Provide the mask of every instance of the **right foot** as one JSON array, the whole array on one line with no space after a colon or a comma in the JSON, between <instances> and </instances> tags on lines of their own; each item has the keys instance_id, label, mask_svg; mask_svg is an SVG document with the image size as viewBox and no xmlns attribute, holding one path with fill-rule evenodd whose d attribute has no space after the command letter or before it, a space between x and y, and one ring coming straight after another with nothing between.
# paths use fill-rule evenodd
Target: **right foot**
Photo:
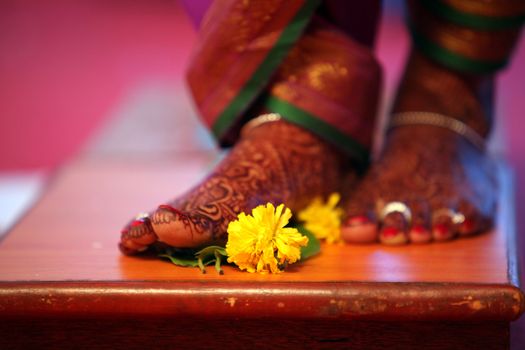
<instances>
[{"instance_id":1,"label":"right foot","mask_svg":"<svg viewBox=\"0 0 525 350\"><path fill-rule=\"evenodd\" d=\"M155 211L144 217L135 219L122 230L120 248L125 254L132 254L145 250L154 243L161 242L177 248L194 248L213 243L224 243L227 237L226 230L229 222L235 219L240 212L248 212L256 206L270 202L276 205L283 203L294 211L301 209L315 196L325 196L334 191L338 191L343 176L342 157L335 149L311 133L299 127L284 121L276 121L263 124L247 131L227 156L208 177L186 194L166 205L162 205Z\"/></svg>"},{"instance_id":2,"label":"right foot","mask_svg":"<svg viewBox=\"0 0 525 350\"><path fill-rule=\"evenodd\" d=\"M464 137L446 128L430 125L406 125L392 129L386 138L383 152L358 187L347 207L348 217L342 230L342 236L347 242L362 243L379 241L384 244L425 243L432 241L441 241L482 232L490 228L494 219L496 188L493 164L483 150L477 148ZM483 136L487 135L489 128L486 115L490 113L481 103L490 101L490 96L479 95L482 80L474 77L460 75L430 61L416 52L410 59L394 110L397 113L420 111L442 114L462 121Z\"/></svg>"}]
</instances>

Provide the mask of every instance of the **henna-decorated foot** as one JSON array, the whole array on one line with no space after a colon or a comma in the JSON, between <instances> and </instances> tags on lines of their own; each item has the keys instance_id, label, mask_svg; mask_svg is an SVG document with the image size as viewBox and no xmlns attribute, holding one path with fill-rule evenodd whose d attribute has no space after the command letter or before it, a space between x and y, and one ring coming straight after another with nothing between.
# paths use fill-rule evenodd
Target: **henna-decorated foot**
<instances>
[{"instance_id":1,"label":"henna-decorated foot","mask_svg":"<svg viewBox=\"0 0 525 350\"><path fill-rule=\"evenodd\" d=\"M299 127L284 121L276 121L263 124L246 131L224 160L202 182L187 193L169 204L163 205L148 216L134 220L122 230L120 246L122 251L127 254L137 253L158 242L179 248L196 247L225 241L227 224L236 218L238 213L247 212L258 205L270 202L275 204L284 203L294 211L306 206L311 198L338 190L343 175L342 156L329 145L311 133Z\"/></svg>"},{"instance_id":2,"label":"henna-decorated foot","mask_svg":"<svg viewBox=\"0 0 525 350\"><path fill-rule=\"evenodd\" d=\"M496 189L493 166L484 152L463 136L444 127L428 125L405 125L391 129L386 137L382 153L363 180L349 202L342 237L349 242L372 242L379 241L385 244L423 243L448 240L458 236L470 235L490 229L494 213ZM437 113L451 117L464 123L485 138L490 127L485 116L490 115L490 106L482 104L490 101L491 84L481 78L462 76L432 62L416 53L412 55L399 91L394 113L417 111Z\"/></svg>"}]
</instances>

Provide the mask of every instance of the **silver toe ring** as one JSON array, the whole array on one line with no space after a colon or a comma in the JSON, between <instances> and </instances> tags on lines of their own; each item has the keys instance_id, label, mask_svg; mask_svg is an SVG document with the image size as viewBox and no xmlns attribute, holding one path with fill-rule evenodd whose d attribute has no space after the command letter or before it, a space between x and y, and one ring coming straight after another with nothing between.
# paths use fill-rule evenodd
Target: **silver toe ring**
<instances>
[{"instance_id":1,"label":"silver toe ring","mask_svg":"<svg viewBox=\"0 0 525 350\"><path fill-rule=\"evenodd\" d=\"M400 213L405 219L408 225L409 223L410 225L412 218L412 214L410 208L405 204L401 202L396 201L394 202L390 202L384 206L382 210L381 211L380 218L381 222L385 220L383 219L388 215L392 213Z\"/></svg>"},{"instance_id":2,"label":"silver toe ring","mask_svg":"<svg viewBox=\"0 0 525 350\"><path fill-rule=\"evenodd\" d=\"M458 225L462 224L465 220L465 216L461 213L460 213L448 208L443 208L436 211L432 214L432 221L435 221L435 219L441 216L448 216L451 220L451 221L454 225Z\"/></svg>"},{"instance_id":3,"label":"silver toe ring","mask_svg":"<svg viewBox=\"0 0 525 350\"><path fill-rule=\"evenodd\" d=\"M145 212L141 212L143 213L140 213L135 216L135 220L142 220L148 218L149 218L149 214Z\"/></svg>"}]
</instances>

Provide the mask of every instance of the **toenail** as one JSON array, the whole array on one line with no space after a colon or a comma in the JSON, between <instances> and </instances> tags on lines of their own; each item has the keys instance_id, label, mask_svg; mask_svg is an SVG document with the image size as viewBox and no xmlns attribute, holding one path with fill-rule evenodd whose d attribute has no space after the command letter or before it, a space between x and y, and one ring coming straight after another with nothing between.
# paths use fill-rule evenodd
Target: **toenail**
<instances>
[{"instance_id":1,"label":"toenail","mask_svg":"<svg viewBox=\"0 0 525 350\"><path fill-rule=\"evenodd\" d=\"M394 227L384 227L381 231L380 236L380 240L383 244L390 245L401 245L407 243L408 240L406 236L403 232L398 229Z\"/></svg>"},{"instance_id":2,"label":"toenail","mask_svg":"<svg viewBox=\"0 0 525 350\"><path fill-rule=\"evenodd\" d=\"M134 220L130 225L131 227L135 227L140 226L144 224L144 221L140 220Z\"/></svg>"},{"instance_id":3,"label":"toenail","mask_svg":"<svg viewBox=\"0 0 525 350\"><path fill-rule=\"evenodd\" d=\"M474 220L470 219L466 219L460 224L459 229L459 231L462 233L470 233L474 231L475 229L475 224Z\"/></svg>"},{"instance_id":4,"label":"toenail","mask_svg":"<svg viewBox=\"0 0 525 350\"><path fill-rule=\"evenodd\" d=\"M426 243L432 240L432 236L430 231L426 226L422 225L416 225L411 228L409 235L411 242L416 243Z\"/></svg>"},{"instance_id":5,"label":"toenail","mask_svg":"<svg viewBox=\"0 0 525 350\"><path fill-rule=\"evenodd\" d=\"M363 215L357 215L359 216L354 216L349 218L346 222L346 225L349 226L354 226L366 224L371 222L369 218L367 216Z\"/></svg>"},{"instance_id":6,"label":"toenail","mask_svg":"<svg viewBox=\"0 0 525 350\"><path fill-rule=\"evenodd\" d=\"M428 229L427 229L422 225L417 225L412 227L411 232L417 235L425 235L429 233Z\"/></svg>"},{"instance_id":7,"label":"toenail","mask_svg":"<svg viewBox=\"0 0 525 350\"><path fill-rule=\"evenodd\" d=\"M452 234L452 232L450 226L446 224L442 223L434 225L434 228L433 228L435 236L438 238L449 238Z\"/></svg>"},{"instance_id":8,"label":"toenail","mask_svg":"<svg viewBox=\"0 0 525 350\"><path fill-rule=\"evenodd\" d=\"M386 227L382 229L381 233L384 238L392 238L397 236L402 233L396 228L394 227Z\"/></svg>"}]
</instances>

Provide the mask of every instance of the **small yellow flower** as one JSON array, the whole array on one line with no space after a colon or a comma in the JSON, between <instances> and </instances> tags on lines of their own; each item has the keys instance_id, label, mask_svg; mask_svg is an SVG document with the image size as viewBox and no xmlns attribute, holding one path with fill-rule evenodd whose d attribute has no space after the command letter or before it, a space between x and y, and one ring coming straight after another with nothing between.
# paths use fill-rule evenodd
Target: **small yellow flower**
<instances>
[{"instance_id":1,"label":"small yellow flower","mask_svg":"<svg viewBox=\"0 0 525 350\"><path fill-rule=\"evenodd\" d=\"M325 239L328 244L337 243L341 241L341 222L344 212L342 209L337 207L340 200L340 195L337 193L332 193L329 198L326 204L324 202L320 197L315 198L309 206L304 209L298 214L299 220L304 221L304 227L315 235L319 239Z\"/></svg>"},{"instance_id":2,"label":"small yellow flower","mask_svg":"<svg viewBox=\"0 0 525 350\"><path fill-rule=\"evenodd\" d=\"M282 204L276 208L269 203L254 208L251 215L239 214L238 219L229 223L227 231L229 235L226 250L228 257L228 262L233 262L242 270L247 270L248 272L275 273L281 272L280 266L286 263L291 264L300 259L301 251L300 247L308 244L308 238L299 233L296 228L285 228L292 215L291 211Z\"/></svg>"}]
</instances>

